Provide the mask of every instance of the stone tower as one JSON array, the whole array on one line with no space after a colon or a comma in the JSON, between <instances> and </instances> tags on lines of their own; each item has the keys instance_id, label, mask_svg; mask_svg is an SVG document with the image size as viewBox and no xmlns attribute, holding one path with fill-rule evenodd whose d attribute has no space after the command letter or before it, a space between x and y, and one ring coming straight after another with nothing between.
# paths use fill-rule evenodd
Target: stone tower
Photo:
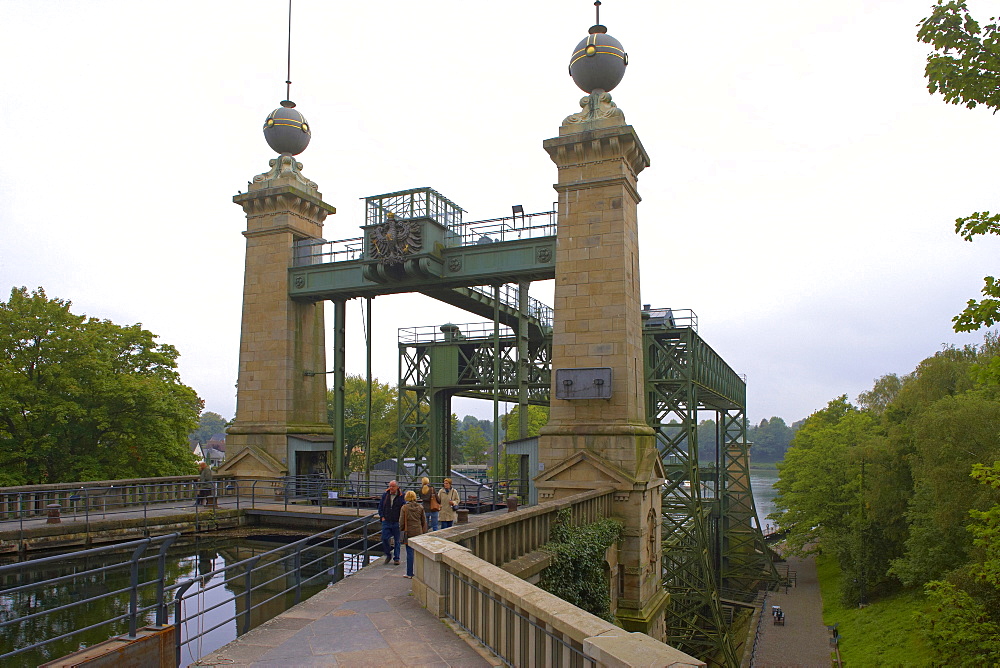
<instances>
[{"instance_id":1,"label":"stone tower","mask_svg":"<svg viewBox=\"0 0 1000 668\"><path fill-rule=\"evenodd\" d=\"M219 471L247 476L267 476L308 473L332 465L333 431L326 418L324 303L298 303L288 297L288 273L298 241L321 239L324 219L337 211L323 200L316 184L302 175L302 164L293 157L307 147L311 131L303 116L287 100L265 120L264 133L270 147L281 155L270 161L270 170L254 177L247 191L232 198L246 213L246 254L236 416L227 436L227 459Z\"/></svg>"},{"instance_id":2,"label":"stone tower","mask_svg":"<svg viewBox=\"0 0 1000 668\"><path fill-rule=\"evenodd\" d=\"M628 59L619 42L607 34L604 26L595 25L572 55L571 76L588 95L581 100L582 111L564 119L557 136L542 144L558 168L558 214L552 367L553 383L549 423L540 431L539 458L544 471L535 479L540 501L558 498L590 488L610 485L616 488L614 515L625 523L625 539L619 551L618 593L616 614L626 629L664 639L664 609L669 599L661 584L661 488L664 476L655 445L654 432L645 419L641 308L638 270L637 177L650 161L634 129L628 125L608 93L621 79Z\"/></svg>"}]
</instances>

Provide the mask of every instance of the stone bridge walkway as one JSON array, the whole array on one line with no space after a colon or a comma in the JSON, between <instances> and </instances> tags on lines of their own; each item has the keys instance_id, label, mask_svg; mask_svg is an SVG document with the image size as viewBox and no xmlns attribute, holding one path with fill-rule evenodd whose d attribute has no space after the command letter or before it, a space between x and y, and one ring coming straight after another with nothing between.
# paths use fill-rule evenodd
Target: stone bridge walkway
<instances>
[{"instance_id":1,"label":"stone bridge walkway","mask_svg":"<svg viewBox=\"0 0 1000 668\"><path fill-rule=\"evenodd\" d=\"M191 666L279 667L318 666L382 667L400 666L435 668L503 666L473 639L460 634L425 609L410 595L411 580L404 578L405 565L387 567L383 558L375 562L196 662Z\"/></svg>"}]
</instances>

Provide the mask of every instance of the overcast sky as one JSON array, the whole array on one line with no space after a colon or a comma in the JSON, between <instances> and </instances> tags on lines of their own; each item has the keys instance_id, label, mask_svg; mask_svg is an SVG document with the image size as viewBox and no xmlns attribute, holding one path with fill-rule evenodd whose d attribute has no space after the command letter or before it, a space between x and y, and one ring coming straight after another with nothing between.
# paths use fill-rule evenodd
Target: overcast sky
<instances>
[{"instance_id":1,"label":"overcast sky","mask_svg":"<svg viewBox=\"0 0 1000 668\"><path fill-rule=\"evenodd\" d=\"M883 373L906 373L946 343L978 343L983 335L956 335L950 321L999 264L1000 238L967 243L952 232L956 216L1000 208L996 161L1000 151L1000 122L989 110L954 107L928 94L922 74L927 47L915 41L916 25L928 13L933 0L842 0L833 4L786 0L693 2L605 0L601 20L628 51L631 65L612 96L640 137L653 162L639 180L642 301L656 306L694 309L703 338L748 382L748 416L799 420L842 393L853 399ZM265 116L284 98L287 4L274 0L144 2L0 0L0 300L15 286L44 287L49 296L72 300L74 311L124 324L139 323L179 349L181 375L212 411L234 415L244 256L245 215L230 199L274 157L260 133ZM532 3L445 0L362 2L294 0L291 96L313 128L312 144L298 159L338 213L326 221L326 239L359 237L365 196L430 185L467 210L466 221L503 216L517 203L530 212L551 209L556 170L541 146L583 96L567 75L568 58L595 18L590 0L548 0ZM395 384L397 328L477 320L419 295L375 299L375 376ZM360 301L349 303L349 372L365 373ZM459 415L493 416L491 403L466 401L454 407ZM997 14L1000 3L969 1L981 21ZM552 286L535 284L533 293L548 301Z\"/></svg>"}]
</instances>

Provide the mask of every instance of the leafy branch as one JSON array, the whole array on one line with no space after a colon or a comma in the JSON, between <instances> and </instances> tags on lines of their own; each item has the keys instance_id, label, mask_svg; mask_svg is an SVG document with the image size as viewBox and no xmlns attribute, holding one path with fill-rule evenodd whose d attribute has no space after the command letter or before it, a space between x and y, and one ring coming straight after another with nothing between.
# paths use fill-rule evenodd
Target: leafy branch
<instances>
[{"instance_id":1,"label":"leafy branch","mask_svg":"<svg viewBox=\"0 0 1000 668\"><path fill-rule=\"evenodd\" d=\"M565 508L558 513L550 534L551 541L540 548L554 555L553 563L542 572L539 587L582 609L609 621L615 621L610 608L610 584L604 569L605 555L608 548L622 539L624 526L619 520L607 518L582 526L572 526L570 511Z\"/></svg>"}]
</instances>

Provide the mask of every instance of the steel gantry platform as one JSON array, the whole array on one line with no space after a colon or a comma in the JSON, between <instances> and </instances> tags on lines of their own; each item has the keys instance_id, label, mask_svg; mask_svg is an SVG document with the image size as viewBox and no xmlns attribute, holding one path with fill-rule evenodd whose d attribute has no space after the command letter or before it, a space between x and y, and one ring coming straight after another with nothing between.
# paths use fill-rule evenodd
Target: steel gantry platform
<instances>
[{"instance_id":1,"label":"steel gantry platform","mask_svg":"<svg viewBox=\"0 0 1000 668\"><path fill-rule=\"evenodd\" d=\"M362 238L298 243L289 281L291 298L306 301L330 300L334 305L334 374L335 414L343 404L345 303L350 299L409 292L421 293L485 318L488 322L399 329L399 461L412 461L430 476L446 476L451 462L451 402L455 395L528 405L548 405L551 378L552 310L528 295L530 282L555 278L555 211L463 223L462 209L432 189L420 188L366 198L366 221ZM662 494L663 586L671 593L667 614L668 642L689 653L725 665L738 665L739 640L728 633L735 610L750 606L761 582L777 577L758 525L749 479L749 445L746 441L746 384L698 334L693 312L643 307L646 416L654 429L667 480ZM718 427L713 461L698 461L698 422L711 417ZM341 477L346 456L342 427L335 425L336 472Z\"/></svg>"}]
</instances>

